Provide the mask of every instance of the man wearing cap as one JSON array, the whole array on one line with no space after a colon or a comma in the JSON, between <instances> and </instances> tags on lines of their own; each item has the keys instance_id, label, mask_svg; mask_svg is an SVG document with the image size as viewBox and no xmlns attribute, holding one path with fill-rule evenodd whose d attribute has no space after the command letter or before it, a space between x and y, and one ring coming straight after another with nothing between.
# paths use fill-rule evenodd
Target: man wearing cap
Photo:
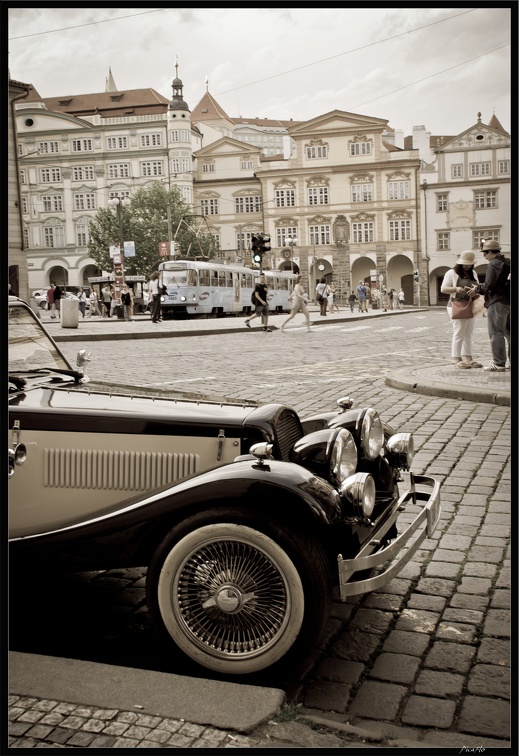
<instances>
[{"instance_id":1,"label":"man wearing cap","mask_svg":"<svg viewBox=\"0 0 519 756\"><path fill-rule=\"evenodd\" d=\"M508 360L510 360L510 264L509 260L502 255L500 244L493 240L486 240L482 246L482 252L488 264L484 283L475 286L473 290L485 295L485 305L487 312L488 331L491 344L492 356L492 363L483 369L494 372L502 372L506 370L508 348Z\"/></svg>"}]
</instances>

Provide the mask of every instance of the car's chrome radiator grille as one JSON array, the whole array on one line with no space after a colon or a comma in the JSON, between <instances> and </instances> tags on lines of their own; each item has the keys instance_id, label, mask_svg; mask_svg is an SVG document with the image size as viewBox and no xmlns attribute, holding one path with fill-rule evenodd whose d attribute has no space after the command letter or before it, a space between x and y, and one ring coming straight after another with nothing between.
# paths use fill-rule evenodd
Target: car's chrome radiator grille
<instances>
[{"instance_id":1,"label":"car's chrome radiator grille","mask_svg":"<svg viewBox=\"0 0 519 756\"><path fill-rule=\"evenodd\" d=\"M303 435L300 421L296 414L289 410L284 410L277 419L276 426L276 435L279 448L280 459L288 461L290 452L294 445Z\"/></svg>"},{"instance_id":2,"label":"car's chrome radiator grille","mask_svg":"<svg viewBox=\"0 0 519 756\"><path fill-rule=\"evenodd\" d=\"M183 478L198 471L199 456L195 454L111 451L60 449L47 449L45 455L44 485L48 487L124 490L135 491L151 490Z\"/></svg>"}]
</instances>

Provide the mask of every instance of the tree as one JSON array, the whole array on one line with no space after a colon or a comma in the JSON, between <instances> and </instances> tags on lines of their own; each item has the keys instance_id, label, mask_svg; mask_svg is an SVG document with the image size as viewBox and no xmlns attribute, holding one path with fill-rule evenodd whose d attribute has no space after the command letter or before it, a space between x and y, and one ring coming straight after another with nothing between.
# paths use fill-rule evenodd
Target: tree
<instances>
[{"instance_id":1,"label":"tree","mask_svg":"<svg viewBox=\"0 0 519 756\"><path fill-rule=\"evenodd\" d=\"M204 227L204 217L194 215L177 188L167 189L161 182L155 181L147 188L140 188L131 198L131 205L127 207L122 206L122 228L124 241L135 241L135 257L125 257L125 272L130 275L148 275L164 258L159 257L159 242L169 241L168 212L168 205L170 209L172 238L177 244L176 255L186 257L204 257L209 259L215 256L216 250L214 238ZM113 270L113 264L109 251L110 246L119 243L119 221L118 212L111 208L99 208L94 219L90 221L88 250L91 256L102 270L109 272Z\"/></svg>"}]
</instances>

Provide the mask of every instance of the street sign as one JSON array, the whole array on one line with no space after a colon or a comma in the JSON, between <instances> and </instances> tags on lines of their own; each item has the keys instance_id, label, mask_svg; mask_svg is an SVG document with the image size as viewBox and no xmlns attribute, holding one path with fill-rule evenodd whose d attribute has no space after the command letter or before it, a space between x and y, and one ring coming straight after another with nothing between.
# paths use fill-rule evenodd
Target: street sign
<instances>
[{"instance_id":1,"label":"street sign","mask_svg":"<svg viewBox=\"0 0 519 756\"><path fill-rule=\"evenodd\" d=\"M131 257L135 256L135 242L133 241L125 241L124 244L124 255L127 257Z\"/></svg>"},{"instance_id":2,"label":"street sign","mask_svg":"<svg viewBox=\"0 0 519 756\"><path fill-rule=\"evenodd\" d=\"M169 242L159 242L159 255L162 256L169 256Z\"/></svg>"}]
</instances>

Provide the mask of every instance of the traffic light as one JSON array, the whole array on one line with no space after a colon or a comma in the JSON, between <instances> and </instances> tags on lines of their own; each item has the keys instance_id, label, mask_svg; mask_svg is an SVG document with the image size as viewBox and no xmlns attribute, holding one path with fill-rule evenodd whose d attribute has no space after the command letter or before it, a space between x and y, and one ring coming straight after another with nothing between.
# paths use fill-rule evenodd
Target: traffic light
<instances>
[{"instance_id":1,"label":"traffic light","mask_svg":"<svg viewBox=\"0 0 519 756\"><path fill-rule=\"evenodd\" d=\"M413 276L415 282L418 283L420 279L419 269L418 271L418 269L414 271Z\"/></svg>"},{"instance_id":2,"label":"traffic light","mask_svg":"<svg viewBox=\"0 0 519 756\"><path fill-rule=\"evenodd\" d=\"M271 239L268 235L259 234L251 238L252 258L255 263L261 263L264 253L270 251L271 247L270 243Z\"/></svg>"}]
</instances>

